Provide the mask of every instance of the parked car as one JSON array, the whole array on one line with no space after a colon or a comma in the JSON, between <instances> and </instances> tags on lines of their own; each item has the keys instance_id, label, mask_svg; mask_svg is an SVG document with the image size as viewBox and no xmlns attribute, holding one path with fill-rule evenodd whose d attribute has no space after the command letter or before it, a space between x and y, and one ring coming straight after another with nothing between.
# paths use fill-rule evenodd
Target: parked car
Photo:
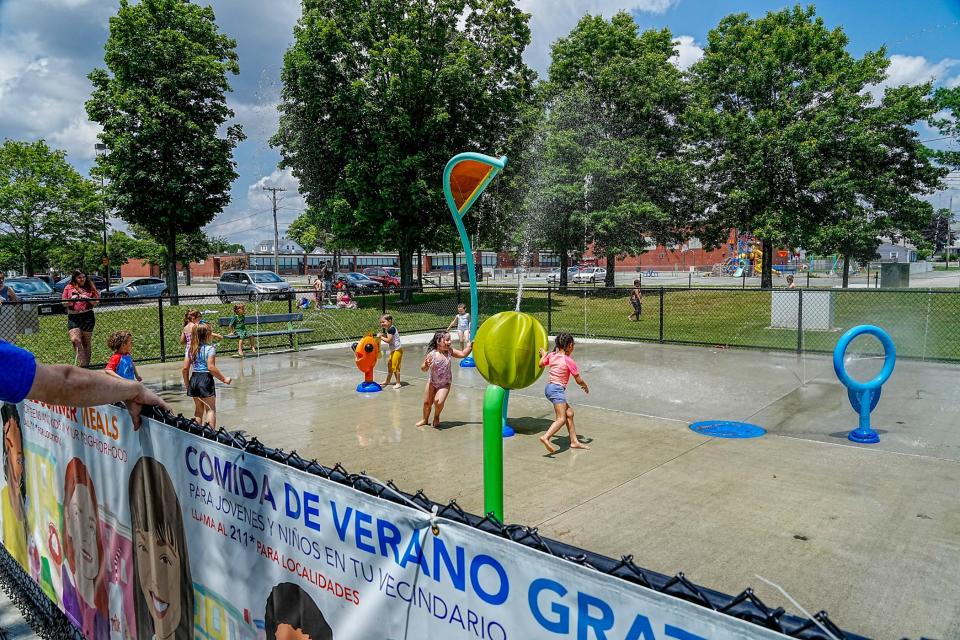
<instances>
[{"instance_id":1,"label":"parked car","mask_svg":"<svg viewBox=\"0 0 960 640\"><path fill-rule=\"evenodd\" d=\"M103 290L107 289L107 283L105 279L97 275L88 275L87 277L89 281L93 283L97 290L102 292ZM67 284L70 282L71 276L66 276L54 284L53 287L57 294L61 296Z\"/></svg>"},{"instance_id":2,"label":"parked car","mask_svg":"<svg viewBox=\"0 0 960 640\"><path fill-rule=\"evenodd\" d=\"M606 274L606 269L598 267L587 267L575 274L572 279L574 283L581 284L594 284L598 282L602 282L605 278Z\"/></svg>"},{"instance_id":3,"label":"parked car","mask_svg":"<svg viewBox=\"0 0 960 640\"><path fill-rule=\"evenodd\" d=\"M217 294L222 302L228 302L238 300L251 300L256 298L277 299L287 299L294 295L293 286L274 272L262 270L244 270L240 271L227 271L222 274L217 284Z\"/></svg>"},{"instance_id":4,"label":"parked car","mask_svg":"<svg viewBox=\"0 0 960 640\"><path fill-rule=\"evenodd\" d=\"M343 283L346 287L348 291L358 294L362 294L379 293L383 288L382 284L375 281L361 273L355 272L335 274L335 283Z\"/></svg>"},{"instance_id":5,"label":"parked car","mask_svg":"<svg viewBox=\"0 0 960 640\"><path fill-rule=\"evenodd\" d=\"M164 280L158 278L146 277L127 280L101 293L103 298L133 298L156 297L164 295L167 291L167 286Z\"/></svg>"},{"instance_id":6,"label":"parked car","mask_svg":"<svg viewBox=\"0 0 960 640\"><path fill-rule=\"evenodd\" d=\"M64 312L64 307L59 301L59 297L50 285L37 277L15 277L4 280L6 284L12 288L20 302L36 303L39 315L47 315Z\"/></svg>"},{"instance_id":7,"label":"parked car","mask_svg":"<svg viewBox=\"0 0 960 640\"><path fill-rule=\"evenodd\" d=\"M383 267L383 270L390 276L397 279L399 282L400 278L400 269L397 267Z\"/></svg>"},{"instance_id":8,"label":"parked car","mask_svg":"<svg viewBox=\"0 0 960 640\"><path fill-rule=\"evenodd\" d=\"M395 289L400 287L400 283L399 276L393 276L383 267L374 266L376 267L368 267L363 270L362 274L379 283L390 291L394 291Z\"/></svg>"},{"instance_id":9,"label":"parked car","mask_svg":"<svg viewBox=\"0 0 960 640\"><path fill-rule=\"evenodd\" d=\"M556 267L551 270L546 277L546 281L549 283L554 283L558 284L560 281L560 267ZM567 267L567 281L569 282L573 281L573 277L579 272L579 267Z\"/></svg>"},{"instance_id":10,"label":"parked car","mask_svg":"<svg viewBox=\"0 0 960 640\"><path fill-rule=\"evenodd\" d=\"M48 275L37 274L37 275L33 276L43 281L48 284L51 288L55 290L55 286L56 282L52 276Z\"/></svg>"}]
</instances>

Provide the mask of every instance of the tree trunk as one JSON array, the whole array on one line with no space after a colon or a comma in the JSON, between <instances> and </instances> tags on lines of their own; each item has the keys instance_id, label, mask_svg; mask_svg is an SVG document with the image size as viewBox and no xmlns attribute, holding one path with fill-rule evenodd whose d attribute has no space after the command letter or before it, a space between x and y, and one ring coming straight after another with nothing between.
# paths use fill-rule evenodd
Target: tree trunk
<instances>
[{"instance_id":1,"label":"tree trunk","mask_svg":"<svg viewBox=\"0 0 960 640\"><path fill-rule=\"evenodd\" d=\"M423 289L423 265L422 246L418 246L417 255L418 259L417 272L418 276L417 279L418 289L421 293Z\"/></svg>"},{"instance_id":2,"label":"tree trunk","mask_svg":"<svg viewBox=\"0 0 960 640\"><path fill-rule=\"evenodd\" d=\"M848 288L849 270L849 257L845 255L843 256L842 279L842 288Z\"/></svg>"},{"instance_id":3,"label":"tree trunk","mask_svg":"<svg viewBox=\"0 0 960 640\"><path fill-rule=\"evenodd\" d=\"M762 254L761 277L761 289L772 289L772 266L773 244L768 240L762 240Z\"/></svg>"},{"instance_id":4,"label":"tree trunk","mask_svg":"<svg viewBox=\"0 0 960 640\"><path fill-rule=\"evenodd\" d=\"M616 255L612 252L606 254L606 272L604 284L605 287L610 288L615 287L615 277Z\"/></svg>"},{"instance_id":5,"label":"tree trunk","mask_svg":"<svg viewBox=\"0 0 960 640\"><path fill-rule=\"evenodd\" d=\"M412 266L413 250L407 247L401 246L399 250L399 260L401 285L400 302L405 303L411 302L412 298L412 279L413 271Z\"/></svg>"},{"instance_id":6,"label":"tree trunk","mask_svg":"<svg viewBox=\"0 0 960 640\"><path fill-rule=\"evenodd\" d=\"M184 264L185 278L185 286L191 286L192 276L189 262Z\"/></svg>"},{"instance_id":7,"label":"tree trunk","mask_svg":"<svg viewBox=\"0 0 960 640\"><path fill-rule=\"evenodd\" d=\"M565 249L559 252L560 267L559 282L559 290L565 292L567 289L568 283L567 274L568 276L569 258Z\"/></svg>"},{"instance_id":8,"label":"tree trunk","mask_svg":"<svg viewBox=\"0 0 960 640\"><path fill-rule=\"evenodd\" d=\"M33 255L31 242L28 240L24 249L24 255L23 274L30 277L34 277Z\"/></svg>"},{"instance_id":9,"label":"tree trunk","mask_svg":"<svg viewBox=\"0 0 960 640\"><path fill-rule=\"evenodd\" d=\"M175 305L179 304L178 298L179 294L176 261L176 231L172 225L167 228L166 249L166 279L167 287L171 300L171 304Z\"/></svg>"}]
</instances>

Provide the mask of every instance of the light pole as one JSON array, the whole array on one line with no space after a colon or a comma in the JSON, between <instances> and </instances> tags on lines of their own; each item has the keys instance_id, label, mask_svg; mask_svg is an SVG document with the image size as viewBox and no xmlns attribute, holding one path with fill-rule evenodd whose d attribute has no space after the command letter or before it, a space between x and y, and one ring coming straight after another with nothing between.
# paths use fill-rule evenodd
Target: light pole
<instances>
[{"instance_id":1,"label":"light pole","mask_svg":"<svg viewBox=\"0 0 960 640\"><path fill-rule=\"evenodd\" d=\"M108 254L108 218L106 201L103 201L103 253L101 262L104 270L104 276L107 288L110 288L110 264ZM102 143L95 143L95 153L98 157L107 152L107 146ZM101 197L104 197L104 177L102 167L100 172L101 190Z\"/></svg>"}]
</instances>

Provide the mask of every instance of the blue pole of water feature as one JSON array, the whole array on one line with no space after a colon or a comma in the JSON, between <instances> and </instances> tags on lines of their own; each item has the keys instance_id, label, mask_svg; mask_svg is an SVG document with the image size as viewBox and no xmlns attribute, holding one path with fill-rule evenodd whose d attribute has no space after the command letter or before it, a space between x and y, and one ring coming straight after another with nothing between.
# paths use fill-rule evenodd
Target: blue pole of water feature
<instances>
[{"instance_id":1,"label":"blue pole of water feature","mask_svg":"<svg viewBox=\"0 0 960 640\"><path fill-rule=\"evenodd\" d=\"M449 160L444 170L443 179L443 189L445 198L458 231L465 254L470 288L471 322L470 341L474 341L478 327L478 295L476 273L472 246L464 224L463 219L469 210L493 179L503 170L507 163L507 156L497 158L474 152L459 153ZM451 188L451 176L456 165L468 160L488 165L491 169L466 200L458 207ZM471 355L461 361L461 367L475 367L475 362Z\"/></svg>"}]
</instances>

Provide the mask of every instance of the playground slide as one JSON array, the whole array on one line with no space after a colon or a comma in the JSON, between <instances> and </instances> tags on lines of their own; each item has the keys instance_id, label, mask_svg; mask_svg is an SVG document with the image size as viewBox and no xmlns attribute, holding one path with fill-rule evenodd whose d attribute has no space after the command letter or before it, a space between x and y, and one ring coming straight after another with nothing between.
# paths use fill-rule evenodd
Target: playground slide
<instances>
[{"instance_id":1,"label":"playground slide","mask_svg":"<svg viewBox=\"0 0 960 640\"><path fill-rule=\"evenodd\" d=\"M735 271L733 275L733 277L742 277L743 273L743 267L738 267Z\"/></svg>"}]
</instances>

